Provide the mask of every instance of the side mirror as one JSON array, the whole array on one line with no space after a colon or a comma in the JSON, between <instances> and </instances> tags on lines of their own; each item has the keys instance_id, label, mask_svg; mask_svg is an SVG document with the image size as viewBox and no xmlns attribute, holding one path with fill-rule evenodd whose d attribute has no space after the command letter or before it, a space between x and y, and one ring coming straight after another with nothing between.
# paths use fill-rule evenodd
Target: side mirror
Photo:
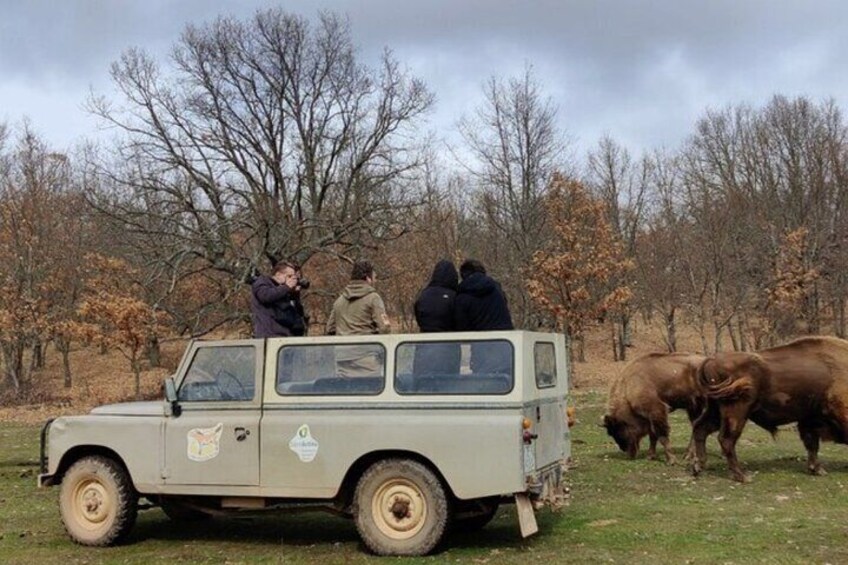
<instances>
[{"instance_id":1,"label":"side mirror","mask_svg":"<svg viewBox=\"0 0 848 565\"><path fill-rule=\"evenodd\" d=\"M170 405L171 413L174 417L178 417L181 413L181 408L178 401L176 386L172 376L165 379L165 399Z\"/></svg>"}]
</instances>

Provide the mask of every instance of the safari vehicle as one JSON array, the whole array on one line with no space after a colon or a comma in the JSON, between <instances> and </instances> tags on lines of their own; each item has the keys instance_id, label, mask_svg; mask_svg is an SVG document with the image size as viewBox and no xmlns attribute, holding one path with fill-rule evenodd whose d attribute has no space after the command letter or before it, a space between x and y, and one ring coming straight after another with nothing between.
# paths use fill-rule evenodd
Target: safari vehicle
<instances>
[{"instance_id":1,"label":"safari vehicle","mask_svg":"<svg viewBox=\"0 0 848 565\"><path fill-rule=\"evenodd\" d=\"M375 553L385 555L420 555L430 552L448 531L483 528L494 516L500 503L516 502L522 536L537 531L534 510L547 503L556 506L564 501L563 471L570 454L570 435L566 417L568 378L565 341L562 335L517 331L337 337L272 338L267 340L193 341L187 349L176 374L165 381L165 401L104 405L83 416L61 417L47 423L42 432L40 486L62 485L58 504L69 537L82 545L103 546L117 543L131 531L139 508L158 506L173 520L189 520L235 512L319 507L353 518L364 543Z\"/></svg>"}]
</instances>

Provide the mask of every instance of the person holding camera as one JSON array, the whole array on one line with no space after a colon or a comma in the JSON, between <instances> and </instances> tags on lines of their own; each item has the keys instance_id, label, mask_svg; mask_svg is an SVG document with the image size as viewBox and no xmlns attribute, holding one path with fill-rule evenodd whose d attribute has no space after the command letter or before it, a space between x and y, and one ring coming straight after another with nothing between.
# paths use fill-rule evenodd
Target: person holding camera
<instances>
[{"instance_id":1,"label":"person holding camera","mask_svg":"<svg viewBox=\"0 0 848 565\"><path fill-rule=\"evenodd\" d=\"M255 338L302 336L306 334L306 319L300 297L300 290L308 288L309 282L301 277L300 268L295 263L281 262L276 264L270 276L260 275L251 284L251 305L254 334Z\"/></svg>"}]
</instances>

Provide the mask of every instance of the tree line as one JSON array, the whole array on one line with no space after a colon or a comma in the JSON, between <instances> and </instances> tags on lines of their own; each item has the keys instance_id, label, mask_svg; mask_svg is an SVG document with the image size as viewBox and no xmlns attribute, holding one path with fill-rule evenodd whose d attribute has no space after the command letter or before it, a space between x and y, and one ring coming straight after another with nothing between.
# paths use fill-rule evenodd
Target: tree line
<instances>
[{"instance_id":1,"label":"tree line","mask_svg":"<svg viewBox=\"0 0 848 565\"><path fill-rule=\"evenodd\" d=\"M754 349L799 333L831 332L845 337L848 287L848 130L835 102L776 96L761 108L740 104L705 111L680 147L652 150L637 156L611 137L603 137L586 156L574 156L557 107L530 66L518 77L494 77L483 85L480 107L457 121L460 142L448 151L426 129L435 94L387 49L375 66L360 61L346 18L325 12L312 20L271 9L244 20L226 18L187 28L162 60L130 48L110 67L117 95L91 97L86 105L114 134L108 144L81 143L68 153L49 147L28 121L0 127L0 344L5 394L25 398L50 343L63 356L66 386L73 382L67 355L75 343L122 350L137 380L144 363L156 365L162 339L203 335L222 327L248 329L248 277L282 259L298 261L313 284L303 300L315 326L320 327L355 258L369 257L378 268L387 308L402 330L415 330L410 307L437 259L479 258L505 287L517 327L563 331L571 335L579 359L586 329L601 325L609 331L611 356L623 361L636 319L661 326L669 351L675 351L680 326L696 328L704 352Z\"/></svg>"}]
</instances>

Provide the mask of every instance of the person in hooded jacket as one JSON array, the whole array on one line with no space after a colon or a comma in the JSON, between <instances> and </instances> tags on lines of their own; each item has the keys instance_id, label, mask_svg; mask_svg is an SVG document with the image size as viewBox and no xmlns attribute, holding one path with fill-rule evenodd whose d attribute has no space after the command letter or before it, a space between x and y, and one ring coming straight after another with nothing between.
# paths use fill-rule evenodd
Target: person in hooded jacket
<instances>
[{"instance_id":1,"label":"person in hooded jacket","mask_svg":"<svg viewBox=\"0 0 848 565\"><path fill-rule=\"evenodd\" d=\"M479 261L469 258L460 265L460 273L462 277L455 300L455 322L457 331L494 331L514 329L506 297L499 283L487 274L484 265ZM508 348L502 347L500 343L481 343L472 345L470 364L473 373L511 373L511 354Z\"/></svg>"},{"instance_id":2,"label":"person in hooded jacket","mask_svg":"<svg viewBox=\"0 0 848 565\"><path fill-rule=\"evenodd\" d=\"M420 293L414 305L415 318L422 333L455 331L455 300L458 283L458 273L453 263L448 260L439 260L435 266L429 283ZM458 343L424 343L416 345L413 363L413 372L417 375L429 374L436 375L458 375L460 371L461 350Z\"/></svg>"},{"instance_id":3,"label":"person in hooded jacket","mask_svg":"<svg viewBox=\"0 0 848 565\"><path fill-rule=\"evenodd\" d=\"M384 303L374 287L377 277L373 265L367 261L359 261L353 264L351 280L334 304L326 325L326 334L331 335L365 335L390 333L391 327ZM360 346L346 346L336 350L336 364L339 375L343 377L378 376L383 373L383 361L370 344Z\"/></svg>"},{"instance_id":4,"label":"person in hooded jacket","mask_svg":"<svg viewBox=\"0 0 848 565\"><path fill-rule=\"evenodd\" d=\"M463 280L459 285L455 303L455 322L457 331L483 331L510 330L514 329L506 298L500 284L487 274L484 265L479 261L470 258L461 264L460 271Z\"/></svg>"},{"instance_id":5,"label":"person in hooded jacket","mask_svg":"<svg viewBox=\"0 0 848 565\"><path fill-rule=\"evenodd\" d=\"M372 264L367 261L359 261L353 264L351 280L334 304L326 325L326 334L331 335L361 335L390 333L391 327L384 303L374 287L376 280L376 273Z\"/></svg>"}]
</instances>

